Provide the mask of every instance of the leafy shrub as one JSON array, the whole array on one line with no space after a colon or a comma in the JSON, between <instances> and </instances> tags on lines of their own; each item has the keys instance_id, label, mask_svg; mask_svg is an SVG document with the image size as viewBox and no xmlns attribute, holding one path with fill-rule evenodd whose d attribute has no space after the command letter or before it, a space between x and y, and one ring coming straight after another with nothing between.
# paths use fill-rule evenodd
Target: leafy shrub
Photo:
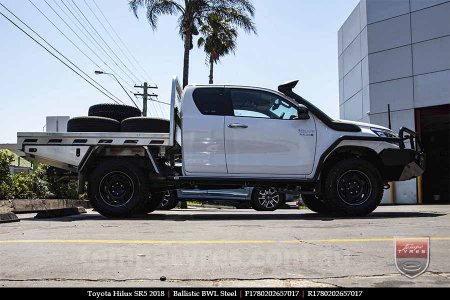
<instances>
[{"instance_id":1,"label":"leafy shrub","mask_svg":"<svg viewBox=\"0 0 450 300\"><path fill-rule=\"evenodd\" d=\"M14 159L13 155L12 155L5 151L1 150L0 151L0 199L8 199L12 198L14 193L13 182L13 177L10 172L10 165Z\"/></svg>"},{"instance_id":2,"label":"leafy shrub","mask_svg":"<svg viewBox=\"0 0 450 300\"><path fill-rule=\"evenodd\" d=\"M20 173L12 176L13 180L13 187L14 195L13 193L15 199L24 199L47 198L50 194L50 193L45 180L45 167L40 166L32 173Z\"/></svg>"},{"instance_id":3,"label":"leafy shrub","mask_svg":"<svg viewBox=\"0 0 450 300\"><path fill-rule=\"evenodd\" d=\"M49 177L47 178L48 188L49 190L52 195L52 197L60 199L79 199L78 190L78 185L77 180L61 180L57 178L53 177Z\"/></svg>"},{"instance_id":4,"label":"leafy shrub","mask_svg":"<svg viewBox=\"0 0 450 300\"><path fill-rule=\"evenodd\" d=\"M14 180L14 198L19 199L31 199L35 198L35 194L33 192L33 179L31 175L26 173L21 173L13 176Z\"/></svg>"},{"instance_id":5,"label":"leafy shrub","mask_svg":"<svg viewBox=\"0 0 450 300\"><path fill-rule=\"evenodd\" d=\"M41 165L31 173L10 174L10 165L14 160L14 156L5 150L0 150L0 199L23 199L46 198L50 196L50 191L49 191L45 173L47 168L45 165Z\"/></svg>"},{"instance_id":6,"label":"leafy shrub","mask_svg":"<svg viewBox=\"0 0 450 300\"><path fill-rule=\"evenodd\" d=\"M46 172L47 166L42 164L40 164L33 174L33 190L37 198L46 198L50 196L50 193L46 176Z\"/></svg>"},{"instance_id":7,"label":"leafy shrub","mask_svg":"<svg viewBox=\"0 0 450 300\"><path fill-rule=\"evenodd\" d=\"M47 176L47 175L43 177L45 181L51 198L64 199L87 199L87 196L85 194L79 195L78 192L78 179L71 177L62 175L58 176ZM48 166L42 165L43 174L47 173Z\"/></svg>"},{"instance_id":8,"label":"leafy shrub","mask_svg":"<svg viewBox=\"0 0 450 300\"><path fill-rule=\"evenodd\" d=\"M8 152L0 149L0 199L23 199L48 198L71 199L86 199L86 195L78 196L78 184L77 180L61 177L47 176L46 173L48 166L41 164L31 173L20 173L15 175L10 173L10 166L15 157Z\"/></svg>"}]
</instances>

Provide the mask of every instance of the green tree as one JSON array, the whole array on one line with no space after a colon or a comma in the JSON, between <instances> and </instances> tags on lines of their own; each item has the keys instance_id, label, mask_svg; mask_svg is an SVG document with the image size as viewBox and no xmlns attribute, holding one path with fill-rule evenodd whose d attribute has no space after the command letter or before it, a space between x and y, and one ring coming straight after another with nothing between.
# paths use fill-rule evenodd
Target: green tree
<instances>
[{"instance_id":1,"label":"green tree","mask_svg":"<svg viewBox=\"0 0 450 300\"><path fill-rule=\"evenodd\" d=\"M129 4L136 17L138 17L137 11L141 7L146 8L146 16L152 28L156 29L159 16L164 15L174 15L178 16L178 22L179 32L183 38L184 44L183 81L183 88L189 83L189 69L190 51L193 47L193 36L199 34L199 28L200 24L205 23L205 18L212 13L219 14L222 18L227 20L231 23L243 28L248 31L254 30L254 25L252 21L254 14L254 7L250 0L129 0Z\"/></svg>"},{"instance_id":2,"label":"green tree","mask_svg":"<svg viewBox=\"0 0 450 300\"><path fill-rule=\"evenodd\" d=\"M203 48L207 56L206 59L210 67L209 78L209 83L214 84L214 65L219 62L220 58L231 53L235 53L236 46L237 46L236 42L238 35L236 25L231 22L227 19L224 19L220 14L212 13L205 18L205 23L202 22L200 28L200 32L202 36L198 40L198 47ZM249 25L246 30L256 33L256 29L249 19ZM241 17L245 19L245 15Z\"/></svg>"}]
</instances>

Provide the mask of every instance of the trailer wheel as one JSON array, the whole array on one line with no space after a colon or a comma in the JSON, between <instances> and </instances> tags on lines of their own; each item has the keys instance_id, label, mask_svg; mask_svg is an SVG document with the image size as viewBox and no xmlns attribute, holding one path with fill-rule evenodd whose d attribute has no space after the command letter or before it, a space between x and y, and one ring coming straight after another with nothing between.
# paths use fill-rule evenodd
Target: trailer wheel
<instances>
[{"instance_id":1,"label":"trailer wheel","mask_svg":"<svg viewBox=\"0 0 450 300\"><path fill-rule=\"evenodd\" d=\"M107 217L127 217L141 213L148 205L150 192L149 187L150 182L144 171L136 165L129 159L119 158L117 159L111 159L104 161L97 166L91 173L88 180L88 193L93 208L101 214Z\"/></svg>"},{"instance_id":2,"label":"trailer wheel","mask_svg":"<svg viewBox=\"0 0 450 300\"><path fill-rule=\"evenodd\" d=\"M381 202L383 194L383 181L379 172L375 166L369 162L362 159L346 159L335 164L330 170L326 178L324 187L326 203L329 205L332 212L342 216L364 216L370 214Z\"/></svg>"},{"instance_id":3,"label":"trailer wheel","mask_svg":"<svg viewBox=\"0 0 450 300\"><path fill-rule=\"evenodd\" d=\"M90 107L88 113L89 116L93 116L104 117L114 119L120 122L127 118L134 117L138 117L142 115L141 111L137 108L132 106L116 104L98 104Z\"/></svg>"},{"instance_id":4,"label":"trailer wheel","mask_svg":"<svg viewBox=\"0 0 450 300\"><path fill-rule=\"evenodd\" d=\"M281 193L276 189L272 188L254 188L252 194L251 202L252 208L258 211L274 211L282 206L285 202L285 195Z\"/></svg>"},{"instance_id":5,"label":"trailer wheel","mask_svg":"<svg viewBox=\"0 0 450 300\"><path fill-rule=\"evenodd\" d=\"M301 197L302 201L307 208L314 212L321 214L330 214L331 211L329 205L328 207L327 203L322 200L320 196L314 195L301 195Z\"/></svg>"},{"instance_id":6,"label":"trailer wheel","mask_svg":"<svg viewBox=\"0 0 450 300\"><path fill-rule=\"evenodd\" d=\"M165 119L152 118L142 117L134 117L123 120L121 124L121 132L139 132L156 133L154 132L160 133L160 132L164 133L168 133L170 130L170 121Z\"/></svg>"},{"instance_id":7,"label":"trailer wheel","mask_svg":"<svg viewBox=\"0 0 450 300\"><path fill-rule=\"evenodd\" d=\"M101 117L77 117L69 120L67 124L67 131L70 132L120 132L120 123L113 119Z\"/></svg>"}]
</instances>

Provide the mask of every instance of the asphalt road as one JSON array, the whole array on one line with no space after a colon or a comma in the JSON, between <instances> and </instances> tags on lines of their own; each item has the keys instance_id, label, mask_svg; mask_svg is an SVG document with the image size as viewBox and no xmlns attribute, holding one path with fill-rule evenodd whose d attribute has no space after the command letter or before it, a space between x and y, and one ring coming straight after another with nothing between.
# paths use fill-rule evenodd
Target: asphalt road
<instances>
[{"instance_id":1,"label":"asphalt road","mask_svg":"<svg viewBox=\"0 0 450 300\"><path fill-rule=\"evenodd\" d=\"M260 286L283 287L326 287L343 286L347 287L422 286L450 286L450 206L388 206L379 208L367 218L336 219L319 217L308 210L281 210L274 212L256 212L252 210L201 208L163 212L159 211L139 219L114 220L106 219L92 211L82 215L48 220L34 219L32 214L20 215L21 222L0 225L0 286L96 286L163 287L172 286L195 287ZM398 273L394 261L394 240L396 236L416 237L421 236L431 236L430 265L426 273L415 279L409 279ZM160 276L165 276L167 281L160 281Z\"/></svg>"}]
</instances>

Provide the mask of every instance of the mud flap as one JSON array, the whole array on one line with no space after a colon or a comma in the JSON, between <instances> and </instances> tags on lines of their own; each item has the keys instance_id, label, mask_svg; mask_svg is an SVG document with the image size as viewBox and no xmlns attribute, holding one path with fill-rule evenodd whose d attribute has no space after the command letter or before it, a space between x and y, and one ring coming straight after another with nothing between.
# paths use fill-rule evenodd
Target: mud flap
<instances>
[{"instance_id":1,"label":"mud flap","mask_svg":"<svg viewBox=\"0 0 450 300\"><path fill-rule=\"evenodd\" d=\"M399 179L399 181L403 181L411 179L422 175L424 171L416 162L412 162L405 166L405 167Z\"/></svg>"}]
</instances>

